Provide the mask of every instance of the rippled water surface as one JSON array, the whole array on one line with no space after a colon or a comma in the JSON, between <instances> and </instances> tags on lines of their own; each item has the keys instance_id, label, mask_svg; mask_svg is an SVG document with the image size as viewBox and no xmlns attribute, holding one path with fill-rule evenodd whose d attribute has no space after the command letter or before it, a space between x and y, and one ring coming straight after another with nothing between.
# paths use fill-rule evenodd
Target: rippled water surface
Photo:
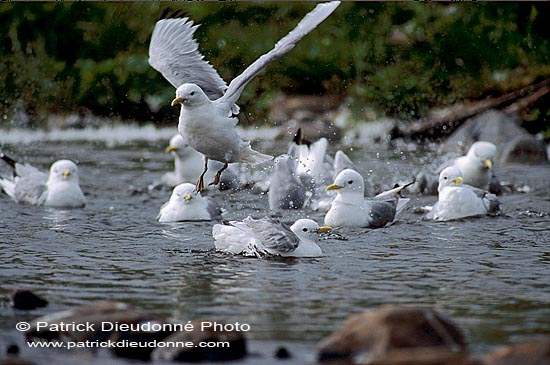
<instances>
[{"instance_id":1,"label":"rippled water surface","mask_svg":"<svg viewBox=\"0 0 550 365\"><path fill-rule=\"evenodd\" d=\"M275 344L284 344L297 355L297 364L314 358L314 343L338 327L347 316L363 309L389 303L427 304L445 309L465 332L474 353L481 353L496 345L530 338L550 331L550 168L546 166L510 166L497 168L497 176L517 186L530 188L530 192L508 194L501 198L504 215L443 223L425 222L414 208L433 203L436 198L412 196L408 208L394 225L378 230L352 229L338 231L349 240L327 240L319 242L326 256L314 259L266 260L230 256L214 252L210 223L158 224L154 217L171 192L165 190L148 190L147 186L172 167L170 157L164 154L165 140L121 144L74 140L62 142L4 143L3 150L46 170L54 160L64 157L78 161L82 187L89 202L85 209L64 211L14 204L2 193L0 200L0 290L31 289L50 300L50 307L28 313L14 311L5 304L0 309L0 344L21 343L22 337L13 329L16 322L91 301L108 299L124 301L156 313L186 320L204 318L247 323L253 328L247 335L259 352L271 352ZM376 188L387 188L397 181L405 181L425 163L437 163L421 152L399 152L374 146L369 149L346 149L361 171ZM244 191L215 193L226 209L225 219L241 219L249 215L259 217L268 214L267 196ZM290 222L306 215L321 222L324 214L307 211L284 213L283 219ZM263 143L258 149L276 154L286 152L285 143ZM23 347L22 352L31 358L40 356ZM85 361L113 363L101 357Z\"/></svg>"}]
</instances>

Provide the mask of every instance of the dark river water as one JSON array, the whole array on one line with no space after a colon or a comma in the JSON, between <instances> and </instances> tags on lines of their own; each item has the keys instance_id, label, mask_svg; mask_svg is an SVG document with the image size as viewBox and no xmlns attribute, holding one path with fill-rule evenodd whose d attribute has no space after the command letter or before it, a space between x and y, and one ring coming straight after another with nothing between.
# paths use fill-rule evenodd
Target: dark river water
<instances>
[{"instance_id":1,"label":"dark river water","mask_svg":"<svg viewBox=\"0 0 550 365\"><path fill-rule=\"evenodd\" d=\"M497 345L529 339L550 332L550 166L508 166L495 168L499 178L525 190L501 197L503 216L440 223L424 221L414 208L435 203L436 197L410 196L411 202L395 224L380 230L344 229L337 231L349 240L328 239L320 242L325 257L312 259L259 259L229 256L215 252L210 222L161 224L155 219L160 207L170 196L169 190L147 190L149 185L172 167L171 158L163 153L166 139L109 143L100 140L72 138L57 143L54 139L26 143L16 138L5 140L0 136L2 150L44 169L61 157L78 161L81 185L89 204L83 209L64 211L13 203L5 194L0 195L0 291L5 294L16 289L30 289L49 299L49 307L29 312L15 311L5 303L0 303L0 349L11 343L19 344L24 358L59 363L73 363L76 355L79 363L114 363L106 354L95 356L57 350L30 350L24 344L22 335L15 330L15 322L97 300L115 300L127 302L155 313L183 320L216 319L250 324L251 351L270 356L275 346L284 345L295 355L295 364L314 360L316 342L335 329L351 314L368 308L391 303L434 305L443 310L465 331L470 350L475 354L486 352ZM438 160L433 153L418 151L410 152L373 145L368 148L346 149L362 174L377 187L388 188L395 182L408 180L425 163L437 164ZM225 219L241 219L249 215L260 217L269 214L267 195L244 191L215 193L226 209ZM284 213L283 220L290 222L305 216L322 222L323 213L306 210ZM259 150L278 154L286 151L285 142L255 143Z\"/></svg>"}]
</instances>

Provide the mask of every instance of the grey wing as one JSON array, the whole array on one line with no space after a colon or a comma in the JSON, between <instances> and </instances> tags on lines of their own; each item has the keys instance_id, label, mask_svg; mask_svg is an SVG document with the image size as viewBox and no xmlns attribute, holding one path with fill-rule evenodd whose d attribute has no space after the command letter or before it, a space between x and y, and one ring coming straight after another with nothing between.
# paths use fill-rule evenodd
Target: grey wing
<instances>
[{"instance_id":1,"label":"grey wing","mask_svg":"<svg viewBox=\"0 0 550 365\"><path fill-rule=\"evenodd\" d=\"M487 210L487 212L491 214L498 213L500 209L500 203L497 196L485 190L465 184L467 187L475 193L477 197L481 199L484 205Z\"/></svg>"},{"instance_id":2,"label":"grey wing","mask_svg":"<svg viewBox=\"0 0 550 365\"><path fill-rule=\"evenodd\" d=\"M398 199L394 198L385 200L381 199L370 200L369 202L371 206L369 213L368 223L370 228L380 228L393 221L396 214L397 200Z\"/></svg>"},{"instance_id":3,"label":"grey wing","mask_svg":"<svg viewBox=\"0 0 550 365\"><path fill-rule=\"evenodd\" d=\"M247 222L248 226L253 229L266 249L284 253L292 252L299 246L300 242L299 238L293 233L287 225L276 219L268 218L263 218L263 219Z\"/></svg>"},{"instance_id":4,"label":"grey wing","mask_svg":"<svg viewBox=\"0 0 550 365\"><path fill-rule=\"evenodd\" d=\"M207 197L207 201L208 205L207 206L207 210L212 220L221 220L222 216L221 214L222 214L221 208L217 202L214 199Z\"/></svg>"},{"instance_id":5,"label":"grey wing","mask_svg":"<svg viewBox=\"0 0 550 365\"><path fill-rule=\"evenodd\" d=\"M16 179L14 193L16 201L37 205L43 204L47 195L47 180L48 178L46 174L29 165L22 165L18 164L16 167L16 171L18 175Z\"/></svg>"},{"instance_id":6,"label":"grey wing","mask_svg":"<svg viewBox=\"0 0 550 365\"><path fill-rule=\"evenodd\" d=\"M153 31L149 49L149 64L157 70L176 88L185 83L193 83L199 86L211 100L215 100L222 96L227 87L225 82L210 63L204 60L204 56L198 51L198 43L193 39L193 35L198 26L187 18L163 19L157 22Z\"/></svg>"},{"instance_id":7,"label":"grey wing","mask_svg":"<svg viewBox=\"0 0 550 365\"><path fill-rule=\"evenodd\" d=\"M226 92L217 102L225 104L227 109L231 106L236 103L242 92L245 86L269 64L293 49L297 42L310 32L330 15L339 5L341 1L331 1L333 2L319 4L303 18L293 30L280 40L276 44L272 50L260 57L247 68L238 76L232 80Z\"/></svg>"}]
</instances>

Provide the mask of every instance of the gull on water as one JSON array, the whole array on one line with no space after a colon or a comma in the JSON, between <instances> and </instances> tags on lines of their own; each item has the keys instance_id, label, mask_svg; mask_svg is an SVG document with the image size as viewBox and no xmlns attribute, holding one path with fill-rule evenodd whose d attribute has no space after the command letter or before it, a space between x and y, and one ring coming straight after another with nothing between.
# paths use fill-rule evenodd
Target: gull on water
<instances>
[{"instance_id":1,"label":"gull on water","mask_svg":"<svg viewBox=\"0 0 550 365\"><path fill-rule=\"evenodd\" d=\"M316 211L319 210L327 212L336 196L336 190L326 190L326 186L323 186L322 189L316 189L316 196L312 200L311 204L311 208ZM355 170L355 166L352 160L342 151L338 150L335 154L330 171L332 175L332 181L334 181L340 172L347 169ZM370 196L370 189L366 186L364 186L364 196Z\"/></svg>"},{"instance_id":2,"label":"gull on water","mask_svg":"<svg viewBox=\"0 0 550 365\"><path fill-rule=\"evenodd\" d=\"M202 197L201 193L194 191L195 185L188 183L184 183L175 187L168 202L162 206L156 220L162 223L168 222L189 221L200 221L221 220L221 210L217 203L212 199L208 197Z\"/></svg>"},{"instance_id":3,"label":"gull on water","mask_svg":"<svg viewBox=\"0 0 550 365\"><path fill-rule=\"evenodd\" d=\"M21 164L0 152L0 158L10 165L13 169L13 178L7 177L0 179L0 186L5 192L10 197L17 203L25 203L35 205L42 205L57 208L77 208L85 206L86 200L80 188L79 183L78 169L75 163L69 160L60 160L55 162L50 168L49 175L28 164Z\"/></svg>"},{"instance_id":4,"label":"gull on water","mask_svg":"<svg viewBox=\"0 0 550 365\"><path fill-rule=\"evenodd\" d=\"M165 173L160 180L165 185L172 187L185 182L189 183L195 182L197 176L203 171L204 156L187 145L181 135L177 134L170 139L169 145L166 149L166 152L170 153L174 159L175 170ZM230 167L220 180L220 189L230 189L238 187L238 180L237 175L230 165ZM221 168L224 164L210 159L208 163L209 168L209 172ZM206 175L206 179L214 177L214 172Z\"/></svg>"},{"instance_id":5,"label":"gull on water","mask_svg":"<svg viewBox=\"0 0 550 365\"><path fill-rule=\"evenodd\" d=\"M443 165L437 170L441 172L445 167L452 166L458 168L462 174L461 176L464 183L481 189L488 189L493 175L493 160L495 159L497 148L492 142L479 141L472 144L466 155L456 158L449 163Z\"/></svg>"},{"instance_id":6,"label":"gull on water","mask_svg":"<svg viewBox=\"0 0 550 365\"><path fill-rule=\"evenodd\" d=\"M484 190L463 184L463 180L461 171L453 165L444 169L439 175L438 200L426 217L428 219L444 221L476 216L498 213L499 209L499 202L497 197Z\"/></svg>"},{"instance_id":7,"label":"gull on water","mask_svg":"<svg viewBox=\"0 0 550 365\"><path fill-rule=\"evenodd\" d=\"M389 223L393 222L396 216L405 206L410 199L403 199L398 197L398 193L409 185L403 186L386 191L373 198L366 199L364 196L364 181L362 176L356 171L349 169L345 169L338 174L333 184L329 185L326 189L330 191L335 190L337 195L332 204L324 219L325 224L333 226L350 226L376 228L382 227Z\"/></svg>"},{"instance_id":8,"label":"gull on water","mask_svg":"<svg viewBox=\"0 0 550 365\"><path fill-rule=\"evenodd\" d=\"M226 224L217 224L213 226L212 233L215 240L215 246L218 251L256 257L276 256L293 257L315 257L322 256L321 248L317 245L318 233L329 231L332 227L318 225L315 221L308 219L299 219L290 227L276 219L270 218L255 219L248 217L241 221L232 221Z\"/></svg>"},{"instance_id":9,"label":"gull on water","mask_svg":"<svg viewBox=\"0 0 550 365\"><path fill-rule=\"evenodd\" d=\"M493 166L493 162L496 156L497 148L493 143L484 141L478 141L471 145L466 155L451 159L445 162L438 167L435 174L427 171L422 171L417 174L415 180L417 181L412 189L413 192L426 192L430 194L436 194L437 192L439 174L444 168L452 166L458 168L462 173L464 183L490 192L499 195L506 189L500 183L494 173Z\"/></svg>"},{"instance_id":10,"label":"gull on water","mask_svg":"<svg viewBox=\"0 0 550 365\"><path fill-rule=\"evenodd\" d=\"M318 5L301 20L294 30L278 41L273 49L260 57L227 85L215 70L198 50L198 44L193 38L193 34L197 28L188 18L172 19L164 19L157 22L153 31L149 51L149 63L165 77L176 89L176 97L172 102L172 106L181 105L178 130L187 144L205 156L204 169L195 188L201 192L204 188L204 175L208 169L208 160L212 159L224 163L223 167L217 172L211 184L216 185L219 181L221 173L227 168L228 164L238 162L254 164L269 161L273 157L258 152L252 149L249 142L243 141L236 131L238 120L235 116L240 111L236 103L246 85L268 65L288 52L306 35L331 14L341 2L335 1Z\"/></svg>"}]
</instances>

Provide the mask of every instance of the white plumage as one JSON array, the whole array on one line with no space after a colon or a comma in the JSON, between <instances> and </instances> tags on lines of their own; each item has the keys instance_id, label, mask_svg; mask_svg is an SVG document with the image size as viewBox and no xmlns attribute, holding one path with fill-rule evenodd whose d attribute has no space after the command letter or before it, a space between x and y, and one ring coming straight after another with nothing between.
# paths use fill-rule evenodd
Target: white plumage
<instances>
[{"instance_id":1,"label":"white plumage","mask_svg":"<svg viewBox=\"0 0 550 365\"><path fill-rule=\"evenodd\" d=\"M405 186L397 188L384 192L373 198L367 199L364 196L364 181L362 176L356 171L349 169L344 169L338 175L333 183L327 187L327 190L335 190L337 195L325 217L325 224L333 226L350 226L376 228L382 227L389 223L393 222L396 216L405 206L409 199L399 199L397 195Z\"/></svg>"},{"instance_id":2,"label":"white plumage","mask_svg":"<svg viewBox=\"0 0 550 365\"><path fill-rule=\"evenodd\" d=\"M248 217L241 221L233 221L228 224L215 224L212 231L215 242L216 249L223 252L258 257L274 256L297 257L317 257L323 254L316 242L319 233L332 229L326 226L321 227L315 222L309 219L299 219L290 227L276 219L266 218L256 220Z\"/></svg>"},{"instance_id":3,"label":"white plumage","mask_svg":"<svg viewBox=\"0 0 550 365\"><path fill-rule=\"evenodd\" d=\"M28 164L23 164L15 163L15 177L12 179L6 178L0 179L0 185L7 195L17 202L35 205L41 205L58 208L76 208L85 206L86 200L80 188L79 183L78 169L75 163L69 160L58 160L50 168L49 175Z\"/></svg>"},{"instance_id":4,"label":"white plumage","mask_svg":"<svg viewBox=\"0 0 550 365\"><path fill-rule=\"evenodd\" d=\"M156 219L161 223L183 221L207 221L221 218L221 212L219 206L211 199L207 197L202 197L200 193L194 191L194 185L189 183L184 183L175 187L168 202L162 206Z\"/></svg>"},{"instance_id":5,"label":"white plumage","mask_svg":"<svg viewBox=\"0 0 550 365\"><path fill-rule=\"evenodd\" d=\"M242 140L235 129L239 119L232 116L238 113L237 101L246 85L269 64L291 50L295 44L312 30L335 10L340 2L331 2L318 5L300 21L296 28L280 40L271 51L261 56L232 81L228 87L210 64L204 60L198 49L198 44L193 38L193 34L197 27L186 18L180 19L167 19L157 22L151 40L149 52L149 63L164 75L176 88L176 96L171 105L181 105L178 130L187 144L210 159L216 160L224 163L224 168L220 169L211 184L217 184L221 173L228 163L240 162L254 164L265 162L273 158L252 149L249 142ZM203 190L203 174L197 184L197 190Z\"/></svg>"},{"instance_id":6,"label":"white plumage","mask_svg":"<svg viewBox=\"0 0 550 365\"><path fill-rule=\"evenodd\" d=\"M499 209L499 203L496 196L480 189L463 184L463 180L461 176L461 171L457 168L452 166L446 168L440 173L438 190L439 192L438 201L427 215L428 219L444 221L476 216L483 216L490 213L496 213Z\"/></svg>"}]
</instances>

